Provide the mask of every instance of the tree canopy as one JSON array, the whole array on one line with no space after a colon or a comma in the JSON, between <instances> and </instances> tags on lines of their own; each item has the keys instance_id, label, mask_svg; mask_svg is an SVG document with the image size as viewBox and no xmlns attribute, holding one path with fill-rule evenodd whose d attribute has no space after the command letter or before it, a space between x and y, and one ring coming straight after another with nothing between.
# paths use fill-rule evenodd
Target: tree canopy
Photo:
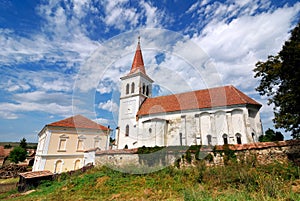
<instances>
[{"instance_id":1,"label":"tree canopy","mask_svg":"<svg viewBox=\"0 0 300 201\"><path fill-rule=\"evenodd\" d=\"M260 94L268 96L268 104L274 104L274 117L273 121L275 125L275 128L282 128L286 131L290 131L292 136L295 138L300 138L300 127L299 129L300 121L300 22L293 30L290 37L283 46L281 51L275 56L269 56L266 62L259 61L254 69L255 77L261 78L260 84L256 89Z\"/></svg>"},{"instance_id":2,"label":"tree canopy","mask_svg":"<svg viewBox=\"0 0 300 201\"><path fill-rule=\"evenodd\" d=\"M16 147L11 151L9 156L9 160L15 163L21 162L25 160L27 155L27 151L23 148L19 146Z\"/></svg>"},{"instance_id":3,"label":"tree canopy","mask_svg":"<svg viewBox=\"0 0 300 201\"><path fill-rule=\"evenodd\" d=\"M26 150L27 148L27 143L25 138L24 138L20 140L20 147L21 147Z\"/></svg>"},{"instance_id":4,"label":"tree canopy","mask_svg":"<svg viewBox=\"0 0 300 201\"><path fill-rule=\"evenodd\" d=\"M284 140L284 137L281 132L276 131L278 132L276 132L273 130L269 128L269 129L265 131L265 135L261 135L259 138L260 143L261 142L265 142L280 141Z\"/></svg>"}]
</instances>

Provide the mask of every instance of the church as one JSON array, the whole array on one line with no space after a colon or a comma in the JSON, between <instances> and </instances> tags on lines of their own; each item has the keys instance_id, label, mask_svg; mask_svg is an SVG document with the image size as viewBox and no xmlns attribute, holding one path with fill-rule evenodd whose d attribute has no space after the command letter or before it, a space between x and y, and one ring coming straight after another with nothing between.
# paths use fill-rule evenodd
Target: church
<instances>
[{"instance_id":1,"label":"church","mask_svg":"<svg viewBox=\"0 0 300 201\"><path fill-rule=\"evenodd\" d=\"M145 146L149 147L160 146L179 146L202 145L244 144L258 141L258 137L263 134L259 110L263 106L233 86L223 86L212 88L162 96L152 97L152 85L154 81L148 76L144 65L140 41L138 42L130 72L121 78L120 101L118 124L116 132L116 143L117 149L134 148Z\"/></svg>"}]
</instances>

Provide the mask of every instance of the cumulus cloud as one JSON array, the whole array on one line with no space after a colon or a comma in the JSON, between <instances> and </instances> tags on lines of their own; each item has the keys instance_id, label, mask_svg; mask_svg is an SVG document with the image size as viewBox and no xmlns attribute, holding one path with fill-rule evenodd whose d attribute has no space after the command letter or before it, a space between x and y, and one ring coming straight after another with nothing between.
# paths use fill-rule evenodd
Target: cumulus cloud
<instances>
[{"instance_id":1,"label":"cumulus cloud","mask_svg":"<svg viewBox=\"0 0 300 201\"><path fill-rule=\"evenodd\" d=\"M114 112L118 111L119 108L117 103L116 103L111 100L106 101L108 102L100 102L98 106L98 108L112 112Z\"/></svg>"}]
</instances>

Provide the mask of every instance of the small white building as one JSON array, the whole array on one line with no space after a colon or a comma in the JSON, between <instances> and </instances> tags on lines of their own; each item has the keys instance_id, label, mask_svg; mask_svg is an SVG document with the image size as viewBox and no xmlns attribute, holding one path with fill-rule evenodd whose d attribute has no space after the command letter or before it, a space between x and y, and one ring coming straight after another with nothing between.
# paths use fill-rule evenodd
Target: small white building
<instances>
[{"instance_id":1,"label":"small white building","mask_svg":"<svg viewBox=\"0 0 300 201\"><path fill-rule=\"evenodd\" d=\"M121 89L118 128L116 138L116 144L118 149L129 148L134 148L144 146L162 146L191 145L209 145L240 144L256 142L259 136L263 134L259 111L262 105L252 99L233 86L223 86L207 89L156 97L152 97L152 83L154 82L146 73L139 41L137 47L130 72L121 78Z\"/></svg>"},{"instance_id":2,"label":"small white building","mask_svg":"<svg viewBox=\"0 0 300 201\"><path fill-rule=\"evenodd\" d=\"M48 124L42 129L38 135L39 139L33 167L33 171L39 171L48 170L54 173L59 173L79 169L91 161L85 161L84 152L91 149L100 150L107 150L109 145L110 129L91 120L81 115L77 115L72 117Z\"/></svg>"}]
</instances>

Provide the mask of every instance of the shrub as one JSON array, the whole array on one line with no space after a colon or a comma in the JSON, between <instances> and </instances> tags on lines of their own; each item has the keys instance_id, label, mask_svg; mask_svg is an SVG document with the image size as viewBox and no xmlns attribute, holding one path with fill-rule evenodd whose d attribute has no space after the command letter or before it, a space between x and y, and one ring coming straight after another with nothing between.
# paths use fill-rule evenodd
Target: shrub
<instances>
[{"instance_id":1,"label":"shrub","mask_svg":"<svg viewBox=\"0 0 300 201\"><path fill-rule=\"evenodd\" d=\"M11 151L9 156L9 160L15 163L21 162L25 160L27 155L27 151L21 147L19 146L16 147Z\"/></svg>"}]
</instances>

